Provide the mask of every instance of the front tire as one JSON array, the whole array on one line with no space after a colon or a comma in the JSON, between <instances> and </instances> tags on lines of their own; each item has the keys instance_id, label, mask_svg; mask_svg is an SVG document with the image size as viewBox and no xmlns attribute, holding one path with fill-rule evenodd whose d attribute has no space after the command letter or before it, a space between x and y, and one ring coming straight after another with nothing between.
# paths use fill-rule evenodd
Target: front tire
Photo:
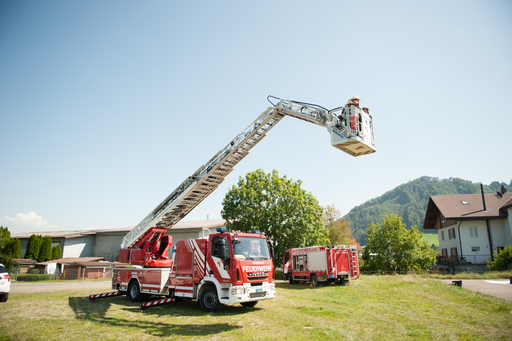
<instances>
[{"instance_id":1,"label":"front tire","mask_svg":"<svg viewBox=\"0 0 512 341\"><path fill-rule=\"evenodd\" d=\"M212 286L210 286L202 290L201 294L199 298L199 302L202 309L206 312L217 312L221 310L222 306L219 299L216 288Z\"/></svg>"},{"instance_id":2,"label":"front tire","mask_svg":"<svg viewBox=\"0 0 512 341\"><path fill-rule=\"evenodd\" d=\"M319 285L318 279L316 275L317 274L312 274L310 278L310 280L313 286L316 287Z\"/></svg>"},{"instance_id":3,"label":"front tire","mask_svg":"<svg viewBox=\"0 0 512 341\"><path fill-rule=\"evenodd\" d=\"M140 287L137 281L132 281L129 286L127 294L132 302L141 302L146 296L146 295L141 293L140 288Z\"/></svg>"},{"instance_id":4,"label":"front tire","mask_svg":"<svg viewBox=\"0 0 512 341\"><path fill-rule=\"evenodd\" d=\"M288 277L289 281L290 284L294 284L294 281L292 273L290 273L292 272L288 273Z\"/></svg>"}]
</instances>

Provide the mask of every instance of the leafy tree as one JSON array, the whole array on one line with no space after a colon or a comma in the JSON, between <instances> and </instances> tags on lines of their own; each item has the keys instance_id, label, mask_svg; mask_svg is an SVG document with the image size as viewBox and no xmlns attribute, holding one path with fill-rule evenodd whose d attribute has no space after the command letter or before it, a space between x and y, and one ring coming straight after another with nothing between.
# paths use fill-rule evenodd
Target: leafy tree
<instances>
[{"instance_id":1,"label":"leafy tree","mask_svg":"<svg viewBox=\"0 0 512 341\"><path fill-rule=\"evenodd\" d=\"M382 221L382 225L378 224L370 224L367 237L367 244L365 250L365 270L375 271L376 270L383 270L396 272L419 271L423 271L429 268L435 261L436 251L432 249L426 242L421 240L423 234L414 225L409 231L402 221L402 217L392 214L385 217Z\"/></svg>"},{"instance_id":2,"label":"leafy tree","mask_svg":"<svg viewBox=\"0 0 512 341\"><path fill-rule=\"evenodd\" d=\"M259 169L254 172L248 173L244 179L240 177L237 186L233 186L226 194L223 200L222 218L226 220L228 228L245 232L256 230L264 232L269 240L273 242L276 255L280 255L288 248L328 244L327 231L323 228L322 217L322 209L317 200L313 195L301 188L301 181L292 181L285 176L280 178L276 169L269 174ZM280 262L280 257L275 257L276 264Z\"/></svg>"},{"instance_id":3,"label":"leafy tree","mask_svg":"<svg viewBox=\"0 0 512 341\"><path fill-rule=\"evenodd\" d=\"M0 251L4 249L8 243L10 239L10 232L8 231L8 227L6 227L0 226Z\"/></svg>"},{"instance_id":4,"label":"leafy tree","mask_svg":"<svg viewBox=\"0 0 512 341\"><path fill-rule=\"evenodd\" d=\"M18 243L10 239L10 233L7 227L0 226L0 262L4 265L8 272L13 272L22 265L12 260L13 256L14 250L15 245L20 244L18 239Z\"/></svg>"},{"instance_id":5,"label":"leafy tree","mask_svg":"<svg viewBox=\"0 0 512 341\"><path fill-rule=\"evenodd\" d=\"M37 260L39 262L43 262L51 260L52 256L51 236L45 236L42 243L39 254Z\"/></svg>"},{"instance_id":6,"label":"leafy tree","mask_svg":"<svg viewBox=\"0 0 512 341\"><path fill-rule=\"evenodd\" d=\"M60 259L62 258L62 254L60 244L57 244L56 246L52 248L52 260L59 259Z\"/></svg>"},{"instance_id":7,"label":"leafy tree","mask_svg":"<svg viewBox=\"0 0 512 341\"><path fill-rule=\"evenodd\" d=\"M512 270L512 245L508 244L499 254L493 256L493 261L491 262L487 265L489 270L492 271L503 271Z\"/></svg>"},{"instance_id":8,"label":"leafy tree","mask_svg":"<svg viewBox=\"0 0 512 341\"><path fill-rule=\"evenodd\" d=\"M348 245L353 243L354 239L352 236L352 232L349 226L349 222L345 219L341 219L341 215L340 211L336 209L333 204L332 206L328 205L328 206L324 208L323 221L324 225L328 232L328 237L330 241L328 245Z\"/></svg>"}]
</instances>

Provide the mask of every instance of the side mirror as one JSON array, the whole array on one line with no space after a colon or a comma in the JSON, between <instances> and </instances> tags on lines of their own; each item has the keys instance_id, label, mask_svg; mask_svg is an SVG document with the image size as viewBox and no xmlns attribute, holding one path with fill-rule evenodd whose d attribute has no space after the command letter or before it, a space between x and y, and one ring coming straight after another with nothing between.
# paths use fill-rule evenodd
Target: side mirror
<instances>
[{"instance_id":1,"label":"side mirror","mask_svg":"<svg viewBox=\"0 0 512 341\"><path fill-rule=\"evenodd\" d=\"M218 244L219 258L224 259L229 259L229 249L226 245L226 239L224 238L222 238L218 240Z\"/></svg>"},{"instance_id":2,"label":"side mirror","mask_svg":"<svg viewBox=\"0 0 512 341\"><path fill-rule=\"evenodd\" d=\"M271 255L272 260L274 257L274 249L271 241L268 241L269 246Z\"/></svg>"}]
</instances>

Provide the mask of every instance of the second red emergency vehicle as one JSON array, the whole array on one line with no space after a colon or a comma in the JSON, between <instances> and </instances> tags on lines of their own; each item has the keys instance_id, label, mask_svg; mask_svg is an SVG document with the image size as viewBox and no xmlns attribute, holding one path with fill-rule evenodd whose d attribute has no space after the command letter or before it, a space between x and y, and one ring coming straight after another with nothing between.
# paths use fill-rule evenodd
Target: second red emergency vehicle
<instances>
[{"instance_id":1,"label":"second red emergency vehicle","mask_svg":"<svg viewBox=\"0 0 512 341\"><path fill-rule=\"evenodd\" d=\"M286 250L284 254L283 265L284 280L288 280L292 284L297 281L310 281L313 286L317 286L320 282L336 283L344 285L348 283L349 279L359 277L359 268L357 246L337 245L339 246L319 246L299 248L293 248Z\"/></svg>"}]
</instances>

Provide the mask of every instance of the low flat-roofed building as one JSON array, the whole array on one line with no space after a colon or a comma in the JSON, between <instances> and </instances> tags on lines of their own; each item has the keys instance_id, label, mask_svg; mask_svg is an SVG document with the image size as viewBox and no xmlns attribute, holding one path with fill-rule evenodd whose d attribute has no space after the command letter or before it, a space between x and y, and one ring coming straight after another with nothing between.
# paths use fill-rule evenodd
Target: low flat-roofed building
<instances>
[{"instance_id":1,"label":"low flat-roofed building","mask_svg":"<svg viewBox=\"0 0 512 341\"><path fill-rule=\"evenodd\" d=\"M18 234L12 234L11 238L16 238L20 239L21 245L21 256L25 256L28 240L32 234L52 237L52 247L60 244L63 258L76 257L76 258L91 257L104 257L105 261L113 262L117 261L120 246L125 235L132 230L133 226L124 228L110 229L83 230L41 232L34 232ZM172 228L165 233L173 238L173 244L168 255L172 254L172 249L179 240L200 238L215 232L216 228L221 227L225 227L226 223L223 219L217 219L213 220L191 221L182 221L178 223Z\"/></svg>"}]
</instances>

